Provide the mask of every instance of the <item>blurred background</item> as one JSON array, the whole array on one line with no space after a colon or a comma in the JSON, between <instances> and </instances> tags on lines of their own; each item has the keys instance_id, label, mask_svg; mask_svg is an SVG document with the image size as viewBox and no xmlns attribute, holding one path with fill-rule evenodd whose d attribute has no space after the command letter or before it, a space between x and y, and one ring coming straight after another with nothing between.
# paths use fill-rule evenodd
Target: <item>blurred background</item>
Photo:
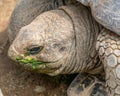
<instances>
[{"instance_id":1,"label":"blurred background","mask_svg":"<svg viewBox=\"0 0 120 96\"><path fill-rule=\"evenodd\" d=\"M9 19L14 8L17 0L0 0L0 32L4 31L6 28L8 24L9 20Z\"/></svg>"}]
</instances>

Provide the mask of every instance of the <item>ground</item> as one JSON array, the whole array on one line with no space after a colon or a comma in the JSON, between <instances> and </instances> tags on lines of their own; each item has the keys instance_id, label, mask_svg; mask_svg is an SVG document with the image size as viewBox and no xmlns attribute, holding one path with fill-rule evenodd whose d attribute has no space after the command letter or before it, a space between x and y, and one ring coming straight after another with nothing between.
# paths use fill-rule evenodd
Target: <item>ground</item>
<instances>
[{"instance_id":1,"label":"ground","mask_svg":"<svg viewBox=\"0 0 120 96\"><path fill-rule=\"evenodd\" d=\"M8 24L9 20L9 19L13 9L14 9L15 3L16 5L16 0L0 0L0 32L4 30L4 28L5 30Z\"/></svg>"},{"instance_id":2,"label":"ground","mask_svg":"<svg viewBox=\"0 0 120 96\"><path fill-rule=\"evenodd\" d=\"M2 50L4 51L0 51L0 90L2 90L3 95L6 96L67 96L66 93L67 88L70 83L74 77L73 75L69 75L53 77L48 76L44 74L39 74L30 72L22 68L18 65L11 61L7 56L7 51L9 47L9 43L7 41L7 31L5 30L7 27L12 10L13 10L16 3L16 0L0 0L0 50L4 49ZM6 42L8 43L5 43ZM4 47L1 47L2 46Z\"/></svg>"}]
</instances>

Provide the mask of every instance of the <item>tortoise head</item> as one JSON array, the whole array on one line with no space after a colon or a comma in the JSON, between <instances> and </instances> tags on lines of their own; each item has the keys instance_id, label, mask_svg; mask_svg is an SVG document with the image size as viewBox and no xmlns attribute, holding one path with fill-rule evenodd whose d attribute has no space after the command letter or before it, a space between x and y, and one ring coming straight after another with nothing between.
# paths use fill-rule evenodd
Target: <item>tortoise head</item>
<instances>
[{"instance_id":1,"label":"tortoise head","mask_svg":"<svg viewBox=\"0 0 120 96\"><path fill-rule=\"evenodd\" d=\"M72 55L71 54L74 48L74 34L73 25L71 20L68 15L67 15L61 10L53 10L55 11L50 11L42 14L36 18L33 22L26 26L22 28L21 29L19 33L17 35L15 39L11 45L8 51L8 56L13 60L18 62L27 69L32 70L38 71L40 73L44 73L52 75L55 75L61 73L64 69L68 62L71 62L67 59L70 59Z\"/></svg>"}]
</instances>

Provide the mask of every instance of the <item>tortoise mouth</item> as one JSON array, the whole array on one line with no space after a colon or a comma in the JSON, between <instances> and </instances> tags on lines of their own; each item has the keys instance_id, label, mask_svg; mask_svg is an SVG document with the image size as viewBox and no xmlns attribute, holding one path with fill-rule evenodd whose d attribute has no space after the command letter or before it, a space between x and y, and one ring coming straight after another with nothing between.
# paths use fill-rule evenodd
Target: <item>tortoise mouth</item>
<instances>
[{"instance_id":1,"label":"tortoise mouth","mask_svg":"<svg viewBox=\"0 0 120 96\"><path fill-rule=\"evenodd\" d=\"M17 62L19 62L22 67L23 65L23 68L27 69L25 70L33 71L39 73L43 73L53 76L57 75L61 73L60 69L63 69L61 65L62 64L57 64L58 61L54 62L44 62L36 60L30 57L26 59L25 59L21 57L16 57Z\"/></svg>"},{"instance_id":2,"label":"tortoise mouth","mask_svg":"<svg viewBox=\"0 0 120 96\"><path fill-rule=\"evenodd\" d=\"M54 62L47 62L36 60L31 57L27 56L28 57L24 58L21 56L17 56L16 58L17 62L19 62L25 65L29 65L33 68L31 69L38 69L38 66L43 65L45 68L46 64L49 64Z\"/></svg>"},{"instance_id":3,"label":"tortoise mouth","mask_svg":"<svg viewBox=\"0 0 120 96\"><path fill-rule=\"evenodd\" d=\"M60 63L58 62L61 61L62 58L58 59L60 60L50 61L42 61L38 60L30 55L29 53L21 54L20 55L18 51L15 51L17 50L13 47L15 46L11 46L9 49L8 54L9 57L14 61L18 62L24 69L32 71L39 73L44 73L50 75L56 75L60 73L61 73L62 69L62 64ZM61 68L61 72L60 70Z\"/></svg>"}]
</instances>

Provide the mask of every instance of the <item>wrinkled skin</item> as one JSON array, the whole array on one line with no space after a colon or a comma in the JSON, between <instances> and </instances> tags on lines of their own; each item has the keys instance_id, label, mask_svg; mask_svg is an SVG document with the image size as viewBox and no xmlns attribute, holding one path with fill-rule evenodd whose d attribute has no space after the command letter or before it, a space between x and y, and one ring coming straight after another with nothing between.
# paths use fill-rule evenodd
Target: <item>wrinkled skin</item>
<instances>
[{"instance_id":1,"label":"wrinkled skin","mask_svg":"<svg viewBox=\"0 0 120 96\"><path fill-rule=\"evenodd\" d=\"M98 62L96 61L95 60L93 65L92 61L93 63L92 58L97 59L96 51L94 50L95 48L95 42L94 42L97 38L90 38L92 37L98 37L95 35L97 35L99 31L99 27L97 23L93 20L90 21L87 18L93 18L86 12L90 10L88 10L84 7L83 6L77 7L79 8L72 6L68 7L64 7L59 9L60 10L51 11L44 13L37 17L33 22L26 26L22 28L18 34L10 47L9 51L8 52L9 57L16 61L16 56L21 56L22 58L26 58L26 52L33 49L37 47L42 47L42 49L37 50L38 52L34 54L30 54L29 57L30 57L41 62L43 62L43 64L37 66L36 70L41 73L45 73L51 75L70 73L84 72L92 70L100 66L99 62L96 66L95 62ZM84 27L82 23L80 23L82 19L78 19L78 20L73 17L77 16L80 18L84 19L84 21L82 22L87 24L88 21L88 26L91 26L89 27ZM75 12L78 9L82 9L86 11L82 13L88 17L86 18L82 18L85 17L81 15L81 11ZM27 69L29 69L33 70L31 64L21 64L24 66L29 68ZM89 41L88 37L92 40L88 43L83 43ZM83 38L84 34L88 34L89 35ZM95 31L88 28L92 28L91 27L95 29ZM93 26L90 25L92 22ZM88 20L87 22L84 22L86 20ZM90 32L86 30L91 30ZM91 54L93 55L91 57L90 53ZM76 64L76 68L74 67ZM94 33L90 34L92 32L91 31ZM74 26L73 24L74 21ZM75 26L78 25L80 26ZM86 55L81 55L84 54Z\"/></svg>"}]
</instances>

